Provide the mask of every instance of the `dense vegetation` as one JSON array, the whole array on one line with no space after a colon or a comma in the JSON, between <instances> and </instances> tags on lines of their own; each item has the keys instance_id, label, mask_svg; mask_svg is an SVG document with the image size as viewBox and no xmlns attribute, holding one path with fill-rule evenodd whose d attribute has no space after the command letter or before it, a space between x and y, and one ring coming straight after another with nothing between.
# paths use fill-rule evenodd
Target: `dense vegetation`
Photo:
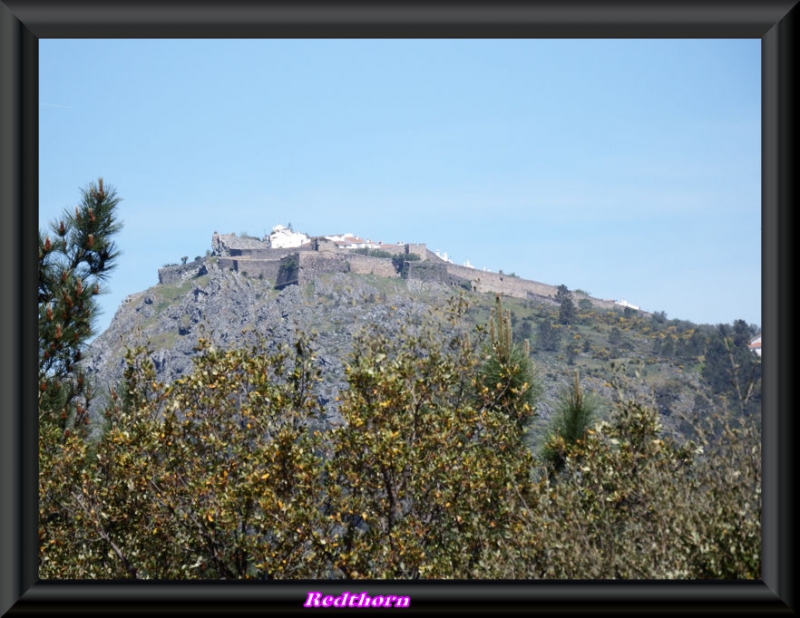
<instances>
[{"instance_id":1,"label":"dense vegetation","mask_svg":"<svg viewBox=\"0 0 800 618\"><path fill-rule=\"evenodd\" d=\"M129 349L124 377L105 406L102 431L91 432L85 412L91 392L75 368L87 329L60 347L71 312L53 313L57 299L74 308L87 285L111 266L116 198L102 183L85 191L83 205L63 227L80 230L102 218L104 227L89 234L109 259L87 270L51 256L53 241L40 236L40 575L44 578L398 578L760 578L760 364L746 346L753 329L742 322L708 328L637 313L600 312L574 302L565 286L557 307L494 300L489 308L459 294L417 324L383 322L364 327L345 362L347 385L337 402L342 421L332 428L325 423L318 393L320 374L313 337L299 332L292 344L273 349L263 338L248 346L222 348L200 338L192 372L166 385L158 380L148 348ZM679 431L665 431L659 409L674 396L658 367L666 359L677 359L705 389ZM556 414L542 419L552 362L568 363L574 377L555 401ZM81 255L89 240L85 234L64 234L61 255ZM608 390L587 392L579 376L603 373ZM642 385L659 385L650 402ZM91 319L92 305L82 304L82 319ZM50 359L56 349L67 360L55 365Z\"/></svg>"}]
</instances>

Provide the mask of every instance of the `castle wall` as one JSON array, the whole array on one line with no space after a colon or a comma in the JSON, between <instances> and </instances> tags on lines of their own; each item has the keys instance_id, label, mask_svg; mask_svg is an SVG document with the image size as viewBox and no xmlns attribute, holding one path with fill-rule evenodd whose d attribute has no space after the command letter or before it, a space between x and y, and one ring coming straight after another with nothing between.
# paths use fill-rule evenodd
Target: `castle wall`
<instances>
[{"instance_id":1,"label":"castle wall","mask_svg":"<svg viewBox=\"0 0 800 618\"><path fill-rule=\"evenodd\" d=\"M591 298L590 299L595 306L606 309L614 309L622 313L624 312L624 308L620 307L614 300L603 300ZM640 313L646 313L645 311Z\"/></svg>"},{"instance_id":2,"label":"castle wall","mask_svg":"<svg viewBox=\"0 0 800 618\"><path fill-rule=\"evenodd\" d=\"M159 283L163 285L167 285L177 283L198 275L201 270L205 270L205 265L203 261L198 262L190 262L186 264L170 266L158 269Z\"/></svg>"},{"instance_id":3,"label":"castle wall","mask_svg":"<svg viewBox=\"0 0 800 618\"><path fill-rule=\"evenodd\" d=\"M446 268L444 263L430 263L419 261L408 262L407 278L415 280L434 281L445 284L448 280Z\"/></svg>"},{"instance_id":4,"label":"castle wall","mask_svg":"<svg viewBox=\"0 0 800 618\"><path fill-rule=\"evenodd\" d=\"M273 259L267 260L238 257L221 257L217 259L218 268L225 270L230 270L242 273L247 273L247 276L254 277L261 277L273 282L276 281L280 263L280 259Z\"/></svg>"},{"instance_id":5,"label":"castle wall","mask_svg":"<svg viewBox=\"0 0 800 618\"><path fill-rule=\"evenodd\" d=\"M492 292L520 298L528 298L528 294L552 298L556 296L557 288L553 286L493 272L488 272L454 264L448 263L446 268L449 273L470 281L478 292Z\"/></svg>"},{"instance_id":6,"label":"castle wall","mask_svg":"<svg viewBox=\"0 0 800 618\"><path fill-rule=\"evenodd\" d=\"M372 274L389 278L396 278L400 276L395 269L390 258L379 258L355 254L347 256L351 272L361 274Z\"/></svg>"},{"instance_id":7,"label":"castle wall","mask_svg":"<svg viewBox=\"0 0 800 618\"><path fill-rule=\"evenodd\" d=\"M267 247L266 243L257 239L251 238L241 238L234 234L219 234L216 231L212 236L212 253L217 256L227 256L232 255L234 251L239 251L249 249L261 249Z\"/></svg>"},{"instance_id":8,"label":"castle wall","mask_svg":"<svg viewBox=\"0 0 800 618\"><path fill-rule=\"evenodd\" d=\"M461 277L472 283L477 292L489 292L498 293L513 297L530 299L554 301L558 287L542 283L498 273L488 272L448 263L446 268L449 274ZM581 298L588 298L595 307L605 309L614 309L622 311L622 307L612 300L599 299L582 295L574 295L573 301L577 304ZM475 280L479 281L476 287Z\"/></svg>"},{"instance_id":9,"label":"castle wall","mask_svg":"<svg viewBox=\"0 0 800 618\"><path fill-rule=\"evenodd\" d=\"M312 246L316 251L328 253L333 252L338 252L339 249L335 242L329 239L323 237L319 237L312 240Z\"/></svg>"},{"instance_id":10,"label":"castle wall","mask_svg":"<svg viewBox=\"0 0 800 618\"><path fill-rule=\"evenodd\" d=\"M382 244L374 250L382 251L388 253L392 255L405 255L406 251L406 245L388 244ZM348 252L349 255L352 252Z\"/></svg>"},{"instance_id":11,"label":"castle wall","mask_svg":"<svg viewBox=\"0 0 800 618\"><path fill-rule=\"evenodd\" d=\"M212 238L214 254L228 253L217 258L219 268L245 273L252 277L261 277L281 286L309 281L323 274L338 272L350 272L396 278L400 276L389 258L378 258L339 248L333 241L320 237L314 238L311 243L295 248L265 248L265 243L251 239L240 239L234 234L219 235L215 232ZM408 278L413 279L435 281L451 286L471 284L476 291L497 293L513 297L554 302L558 287L503 274L484 271L448 262L429 250L424 243L381 245L379 249L393 255L407 255L414 252L421 260L408 262ZM159 284L179 283L204 272L205 264L201 261L159 269ZM588 298L595 307L623 312L623 308L613 300L603 300L579 294L574 299L576 303L582 298ZM281 271L281 261L296 255L296 262L289 261L284 263L283 282L277 282Z\"/></svg>"},{"instance_id":12,"label":"castle wall","mask_svg":"<svg viewBox=\"0 0 800 618\"><path fill-rule=\"evenodd\" d=\"M447 263L443 261L422 260L408 262L408 279L415 280L432 281L451 286L457 286L468 283L468 281L456 274L448 272Z\"/></svg>"},{"instance_id":13,"label":"castle wall","mask_svg":"<svg viewBox=\"0 0 800 618\"><path fill-rule=\"evenodd\" d=\"M405 245L405 254L412 253L419 255L421 260L429 259L429 253L435 257L435 254L429 251L424 243L411 243Z\"/></svg>"},{"instance_id":14,"label":"castle wall","mask_svg":"<svg viewBox=\"0 0 800 618\"><path fill-rule=\"evenodd\" d=\"M233 269L250 277L257 277L265 279L273 283L277 280L280 263L279 259L268 260L256 259L239 258L231 260L234 262Z\"/></svg>"},{"instance_id":15,"label":"castle wall","mask_svg":"<svg viewBox=\"0 0 800 618\"><path fill-rule=\"evenodd\" d=\"M311 243L305 246L294 248L281 248L273 249L269 248L251 249L231 249L229 254L233 257L238 257L254 259L278 260L301 251L313 251Z\"/></svg>"},{"instance_id":16,"label":"castle wall","mask_svg":"<svg viewBox=\"0 0 800 618\"><path fill-rule=\"evenodd\" d=\"M303 282L312 280L317 277L324 274L339 272L348 272L350 269L347 258L337 254L319 254L315 252L302 252L298 253L299 263L299 271L298 282Z\"/></svg>"}]
</instances>

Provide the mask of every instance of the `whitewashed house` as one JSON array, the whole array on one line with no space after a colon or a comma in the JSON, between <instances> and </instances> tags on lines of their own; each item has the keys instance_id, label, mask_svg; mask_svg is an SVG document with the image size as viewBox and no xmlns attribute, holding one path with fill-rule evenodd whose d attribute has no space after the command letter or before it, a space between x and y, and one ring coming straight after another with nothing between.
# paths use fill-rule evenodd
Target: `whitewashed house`
<instances>
[{"instance_id":1,"label":"whitewashed house","mask_svg":"<svg viewBox=\"0 0 800 618\"><path fill-rule=\"evenodd\" d=\"M306 234L294 232L290 229L281 225L276 225L273 229L269 237L269 246L274 249L283 248L297 248L312 241Z\"/></svg>"},{"instance_id":2,"label":"whitewashed house","mask_svg":"<svg viewBox=\"0 0 800 618\"><path fill-rule=\"evenodd\" d=\"M326 236L325 238L332 241L335 245L341 249L379 249L381 245L371 240L365 240L351 233L347 233L340 235L336 235Z\"/></svg>"},{"instance_id":3,"label":"whitewashed house","mask_svg":"<svg viewBox=\"0 0 800 618\"><path fill-rule=\"evenodd\" d=\"M762 338L760 334L751 340L748 346L751 351L755 352L759 356L761 356L761 340Z\"/></svg>"}]
</instances>

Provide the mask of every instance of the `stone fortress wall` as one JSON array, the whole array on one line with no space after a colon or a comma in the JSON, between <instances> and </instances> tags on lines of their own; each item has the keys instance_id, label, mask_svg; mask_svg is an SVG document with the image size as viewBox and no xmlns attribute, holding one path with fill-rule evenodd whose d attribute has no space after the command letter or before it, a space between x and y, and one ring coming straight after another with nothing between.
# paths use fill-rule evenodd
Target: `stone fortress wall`
<instances>
[{"instance_id":1,"label":"stone fortress wall","mask_svg":"<svg viewBox=\"0 0 800 618\"><path fill-rule=\"evenodd\" d=\"M276 282L280 266L280 259L263 259L247 257L232 258L219 258L218 263L218 267L223 269L235 271L250 277L255 277L265 279L272 282Z\"/></svg>"},{"instance_id":2,"label":"stone fortress wall","mask_svg":"<svg viewBox=\"0 0 800 618\"><path fill-rule=\"evenodd\" d=\"M241 238L234 234L221 235L214 232L212 239L212 257L216 259L218 267L270 281L277 287L308 282L328 273L347 272L393 278L400 277L390 258L365 255L352 248L344 248L329 237L310 238L298 246L272 248L268 239ZM422 243L398 243L389 245L371 245L371 247L394 256L416 254L420 260L408 261L405 276L410 279L436 281L449 286L459 286L483 293L490 292L512 297L545 301L554 301L558 287L505 274L490 272L452 263L431 251ZM177 283L206 272L205 259L186 264L159 268L159 284ZM574 292L573 297L576 302L586 297L596 307L622 310L619 302L595 298Z\"/></svg>"},{"instance_id":3,"label":"stone fortress wall","mask_svg":"<svg viewBox=\"0 0 800 618\"><path fill-rule=\"evenodd\" d=\"M299 268L298 283L303 283L314 280L322 275L340 272L347 272L350 270L348 256L332 253L302 252L297 254L299 258Z\"/></svg>"},{"instance_id":4,"label":"stone fortress wall","mask_svg":"<svg viewBox=\"0 0 800 618\"><path fill-rule=\"evenodd\" d=\"M350 272L361 274L370 274L388 278L399 278L400 274L395 269L390 259L367 256L354 254L347 257L350 265Z\"/></svg>"},{"instance_id":5,"label":"stone fortress wall","mask_svg":"<svg viewBox=\"0 0 800 618\"><path fill-rule=\"evenodd\" d=\"M202 260L179 265L167 266L158 270L159 280L159 284L166 285L180 283L185 280L199 276L207 272L205 262Z\"/></svg>"}]
</instances>

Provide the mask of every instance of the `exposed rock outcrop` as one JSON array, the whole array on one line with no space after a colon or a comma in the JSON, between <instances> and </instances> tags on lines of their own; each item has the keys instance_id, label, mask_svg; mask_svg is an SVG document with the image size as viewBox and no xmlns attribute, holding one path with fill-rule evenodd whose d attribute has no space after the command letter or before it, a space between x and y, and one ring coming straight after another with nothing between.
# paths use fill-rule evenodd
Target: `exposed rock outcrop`
<instances>
[{"instance_id":1,"label":"exposed rock outcrop","mask_svg":"<svg viewBox=\"0 0 800 618\"><path fill-rule=\"evenodd\" d=\"M127 298L116 312L109 328L95 339L87 352L84 367L105 389L119 382L123 375L125 349L138 345L150 345L159 381L169 382L190 372L197 338L205 337L221 347L238 347L254 341L254 333L264 335L271 346L294 343L297 332L313 333L324 382L320 396L333 412L332 402L344 383L342 363L351 348L354 335L367 323L380 323L389 328L421 319L431 303L444 303L450 292L445 286L431 283L409 289L401 279L374 286L367 278L345 273L321 273L312 283L303 286L291 285L278 292L268 281L217 267L212 263L203 275L166 285L159 285Z\"/></svg>"}]
</instances>

